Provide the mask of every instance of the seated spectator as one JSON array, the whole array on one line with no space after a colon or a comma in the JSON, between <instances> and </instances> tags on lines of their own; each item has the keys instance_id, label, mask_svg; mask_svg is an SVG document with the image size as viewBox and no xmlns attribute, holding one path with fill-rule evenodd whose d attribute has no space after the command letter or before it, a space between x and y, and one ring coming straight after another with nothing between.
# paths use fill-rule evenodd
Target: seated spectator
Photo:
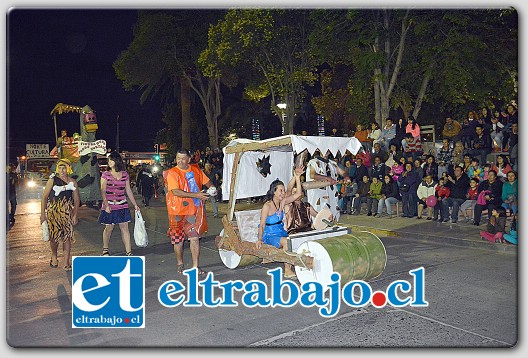
<instances>
[{"instance_id":1,"label":"seated spectator","mask_svg":"<svg viewBox=\"0 0 528 358\"><path fill-rule=\"evenodd\" d=\"M470 178L468 191L466 194L466 200L462 203L460 207L460 211L462 212L465 217L466 223L473 222L474 220L474 210L476 202L478 195L478 190L479 180L474 177ZM471 216L466 213L469 209L471 212Z\"/></svg>"},{"instance_id":2,"label":"seated spectator","mask_svg":"<svg viewBox=\"0 0 528 358\"><path fill-rule=\"evenodd\" d=\"M390 148L387 153L388 155L387 159L385 163L389 168L393 166L395 162L399 162L400 158L404 157L403 156L401 152L397 151L397 148L395 144L393 143L394 144L390 144Z\"/></svg>"},{"instance_id":3,"label":"seated spectator","mask_svg":"<svg viewBox=\"0 0 528 358\"><path fill-rule=\"evenodd\" d=\"M496 165L498 179L499 178L503 183L506 179L506 177L508 173L512 171L512 169L509 163L508 159L506 155L501 154L497 156L497 163Z\"/></svg>"},{"instance_id":4,"label":"seated spectator","mask_svg":"<svg viewBox=\"0 0 528 358\"><path fill-rule=\"evenodd\" d=\"M447 173L445 173L446 177L440 178L438 183L435 189L435 195L437 199L437 203L434 208L433 221L443 222L444 219L443 214L442 206L444 201L450 196L450 188L445 185L447 181Z\"/></svg>"},{"instance_id":5,"label":"seated spectator","mask_svg":"<svg viewBox=\"0 0 528 358\"><path fill-rule=\"evenodd\" d=\"M372 153L371 151L370 157L373 158L377 156L380 157L381 162L383 162L383 163L388 159L388 155L387 152L383 151L380 143L374 143L373 146Z\"/></svg>"},{"instance_id":6,"label":"seated spectator","mask_svg":"<svg viewBox=\"0 0 528 358\"><path fill-rule=\"evenodd\" d=\"M383 210L383 206L385 206L388 217L390 220L392 217L392 205L397 203L401 198L399 191L398 184L394 181L390 175L385 175L384 180L382 184L381 197L378 202L377 214L380 218Z\"/></svg>"},{"instance_id":7,"label":"seated spectator","mask_svg":"<svg viewBox=\"0 0 528 358\"><path fill-rule=\"evenodd\" d=\"M365 151L364 148L361 148L359 152L356 155L356 160L359 159L361 159L363 164L367 169L370 168L371 164L371 160L370 151Z\"/></svg>"},{"instance_id":8,"label":"seated spectator","mask_svg":"<svg viewBox=\"0 0 528 358\"><path fill-rule=\"evenodd\" d=\"M429 174L427 174L419 185L417 190L418 204L418 214L417 219L421 219L424 208L427 207L428 213L427 220L431 220L433 215L433 207L429 207L426 203L428 197L435 196L437 183L433 181L433 177Z\"/></svg>"},{"instance_id":9,"label":"seated spectator","mask_svg":"<svg viewBox=\"0 0 528 358\"><path fill-rule=\"evenodd\" d=\"M421 142L420 137L413 137L411 133L407 133L402 144L405 143L404 146L404 150L403 155L407 158L412 157L412 160L416 160L415 159L423 154L423 150Z\"/></svg>"},{"instance_id":10,"label":"seated spectator","mask_svg":"<svg viewBox=\"0 0 528 358\"><path fill-rule=\"evenodd\" d=\"M361 158L356 158L355 168L354 175L349 178L359 184L363 179L364 175L365 176L369 177L369 173L367 168L363 163L363 159Z\"/></svg>"},{"instance_id":11,"label":"seated spectator","mask_svg":"<svg viewBox=\"0 0 528 358\"><path fill-rule=\"evenodd\" d=\"M479 195L477 199L477 204L475 205L474 220L473 224L477 226L480 225L480 221L483 210L488 209L488 218L490 218L493 209L502 206L502 187L503 183L497 179L497 175L494 170L490 170L488 174L488 179L480 183L478 189Z\"/></svg>"},{"instance_id":12,"label":"seated spectator","mask_svg":"<svg viewBox=\"0 0 528 358\"><path fill-rule=\"evenodd\" d=\"M463 145L461 141L459 141L455 143L453 151L453 155L452 159L453 165L453 171L451 172L447 171L450 173L448 174L454 175L454 171L454 167L462 165L464 160L464 155L466 154L466 150Z\"/></svg>"},{"instance_id":13,"label":"seated spectator","mask_svg":"<svg viewBox=\"0 0 528 358\"><path fill-rule=\"evenodd\" d=\"M400 184L400 193L402 197L402 207L403 213L402 217L413 218L411 217L417 216L417 189L420 182L421 181L418 175L413 169L412 163L405 163L405 171L399 176L398 181Z\"/></svg>"},{"instance_id":14,"label":"seated spectator","mask_svg":"<svg viewBox=\"0 0 528 358\"><path fill-rule=\"evenodd\" d=\"M506 220L506 216L505 209L501 207L497 207L492 209L491 215L489 221L487 225L486 231L481 231L480 235L483 240L487 240L491 242L500 243L504 243L503 235L505 234Z\"/></svg>"},{"instance_id":15,"label":"seated spectator","mask_svg":"<svg viewBox=\"0 0 528 358\"><path fill-rule=\"evenodd\" d=\"M493 116L492 118L491 116L491 123L489 128L490 130L490 134L492 142L492 147L493 151L498 152L502 151L503 150L502 146L503 136L502 129L503 131L504 126L499 120L499 118L497 118Z\"/></svg>"},{"instance_id":16,"label":"seated spectator","mask_svg":"<svg viewBox=\"0 0 528 358\"><path fill-rule=\"evenodd\" d=\"M390 117L386 119L386 123L384 127L381 129L381 133L379 138L377 142L381 144L385 151L389 149L391 140L395 138L396 134L396 126L393 122L392 117L391 119Z\"/></svg>"},{"instance_id":17,"label":"seated spectator","mask_svg":"<svg viewBox=\"0 0 528 358\"><path fill-rule=\"evenodd\" d=\"M463 171L466 175L471 167L472 157L470 154L465 154L463 157L463 161L460 166L462 167Z\"/></svg>"},{"instance_id":18,"label":"seated spectator","mask_svg":"<svg viewBox=\"0 0 528 358\"><path fill-rule=\"evenodd\" d=\"M372 177L372 181L370 185L370 187L369 194L367 200L367 206L368 212L367 216L372 216L373 211L375 217L377 214L377 210L378 202L381 198L382 182L377 178L379 177Z\"/></svg>"},{"instance_id":19,"label":"seated spectator","mask_svg":"<svg viewBox=\"0 0 528 358\"><path fill-rule=\"evenodd\" d=\"M358 190L358 186L357 182L353 181L352 182L349 178L345 178L343 185L344 190L343 201L343 209L342 207L343 212L342 213L352 214L352 210L351 206L353 199L355 196Z\"/></svg>"},{"instance_id":20,"label":"seated spectator","mask_svg":"<svg viewBox=\"0 0 528 358\"><path fill-rule=\"evenodd\" d=\"M366 145L369 141L368 136L368 132L366 128L363 128L363 125L359 123L356 126L356 128L354 136L355 137L359 140L362 145Z\"/></svg>"},{"instance_id":21,"label":"seated spectator","mask_svg":"<svg viewBox=\"0 0 528 358\"><path fill-rule=\"evenodd\" d=\"M462 127L458 121L454 120L450 117L447 117L443 129L442 134L444 138L454 142L458 140Z\"/></svg>"},{"instance_id":22,"label":"seated spectator","mask_svg":"<svg viewBox=\"0 0 528 358\"><path fill-rule=\"evenodd\" d=\"M510 214L516 214L518 207L518 190L517 173L513 171L509 171L507 175L507 180L503 183L502 188L502 194L501 198L503 203L502 202L502 207L510 211Z\"/></svg>"},{"instance_id":23,"label":"seated spectator","mask_svg":"<svg viewBox=\"0 0 528 358\"><path fill-rule=\"evenodd\" d=\"M451 166L451 172L452 174L453 158L453 149L451 146L450 140L445 137L442 141L442 146L437 152L436 158L438 165L438 170L437 177L440 178L443 172L447 172Z\"/></svg>"},{"instance_id":24,"label":"seated spectator","mask_svg":"<svg viewBox=\"0 0 528 358\"><path fill-rule=\"evenodd\" d=\"M384 176L388 173L388 169L384 163L382 163L381 159L379 156L375 156L374 159L374 163L370 169L370 178L372 178L377 177L380 182L382 181Z\"/></svg>"},{"instance_id":25,"label":"seated spectator","mask_svg":"<svg viewBox=\"0 0 528 358\"><path fill-rule=\"evenodd\" d=\"M484 171L482 167L480 167L480 163L478 158L472 158L471 162L471 166L468 168L468 172L467 173L469 178L476 178L479 182L484 180Z\"/></svg>"},{"instance_id":26,"label":"seated spectator","mask_svg":"<svg viewBox=\"0 0 528 358\"><path fill-rule=\"evenodd\" d=\"M374 120L371 124L371 128L368 133L367 138L370 142L369 144L368 142L368 151L372 150L372 147L374 143L379 142L379 138L381 134L381 130L378 123Z\"/></svg>"},{"instance_id":27,"label":"seated spectator","mask_svg":"<svg viewBox=\"0 0 528 358\"><path fill-rule=\"evenodd\" d=\"M425 163L423 163L423 175L431 175L433 180L433 181L437 182L438 180L438 164L436 163L435 156L430 154L426 158Z\"/></svg>"},{"instance_id":28,"label":"seated spectator","mask_svg":"<svg viewBox=\"0 0 528 358\"><path fill-rule=\"evenodd\" d=\"M465 118L461 125L462 129L460 135L461 140L465 148L471 148L473 140L475 136L475 128L477 124L477 116L474 111L470 111L467 118Z\"/></svg>"},{"instance_id":29,"label":"seated spectator","mask_svg":"<svg viewBox=\"0 0 528 358\"><path fill-rule=\"evenodd\" d=\"M353 208L352 213L354 215L358 215L360 214L361 206L362 203L367 203L367 199L369 198L370 184L369 177L366 175L364 175L361 182L358 183L358 189L353 200L352 204Z\"/></svg>"},{"instance_id":30,"label":"seated spectator","mask_svg":"<svg viewBox=\"0 0 528 358\"><path fill-rule=\"evenodd\" d=\"M456 167L454 171L455 177L448 175L448 180L445 185L450 189L450 193L449 197L442 201L442 222L445 223L449 221L449 208L452 207L451 216L451 223L453 224L457 223L458 219L458 213L461 205L466 199L466 194L469 187L469 178L466 173L464 173L460 167Z\"/></svg>"},{"instance_id":31,"label":"seated spectator","mask_svg":"<svg viewBox=\"0 0 528 358\"><path fill-rule=\"evenodd\" d=\"M518 243L517 226L518 214L517 212L514 216L510 226L509 232L504 234L503 237L504 240L512 244L513 244L517 245Z\"/></svg>"},{"instance_id":32,"label":"seated spectator","mask_svg":"<svg viewBox=\"0 0 528 358\"><path fill-rule=\"evenodd\" d=\"M413 116L411 116L413 115L409 116L407 120L407 124L405 128L405 134L404 139L407 134L411 134L413 138L416 138L420 140L421 143L421 131L420 127ZM407 143L402 140L402 145L403 151L405 151Z\"/></svg>"},{"instance_id":33,"label":"seated spectator","mask_svg":"<svg viewBox=\"0 0 528 358\"><path fill-rule=\"evenodd\" d=\"M479 124L475 127L475 131L476 135L473 139L473 143L472 148L469 152L473 157L478 157L481 163L485 163L487 155L491 152L491 138L489 134L485 134L484 131L483 126Z\"/></svg>"}]
</instances>

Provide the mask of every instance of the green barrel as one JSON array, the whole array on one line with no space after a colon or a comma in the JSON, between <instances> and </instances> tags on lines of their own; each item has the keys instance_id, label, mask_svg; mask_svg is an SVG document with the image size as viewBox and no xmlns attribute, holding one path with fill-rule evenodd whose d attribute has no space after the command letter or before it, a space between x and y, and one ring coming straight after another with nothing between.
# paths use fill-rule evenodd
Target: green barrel
<instances>
[{"instance_id":1,"label":"green barrel","mask_svg":"<svg viewBox=\"0 0 528 358\"><path fill-rule=\"evenodd\" d=\"M381 241L375 234L365 231L361 231L350 234L314 241L325 249L330 261L314 263L314 265L332 265L323 271L329 271L338 272L341 276L341 284L343 285L353 280L361 280L366 281L378 277L383 271L386 265L387 257L384 245Z\"/></svg>"}]
</instances>

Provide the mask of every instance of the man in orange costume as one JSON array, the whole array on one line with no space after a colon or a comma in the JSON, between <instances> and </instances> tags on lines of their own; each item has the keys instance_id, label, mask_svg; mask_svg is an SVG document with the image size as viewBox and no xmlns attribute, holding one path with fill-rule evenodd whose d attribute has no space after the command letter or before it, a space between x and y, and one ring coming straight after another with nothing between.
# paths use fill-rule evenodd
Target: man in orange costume
<instances>
[{"instance_id":1,"label":"man in orange costume","mask_svg":"<svg viewBox=\"0 0 528 358\"><path fill-rule=\"evenodd\" d=\"M181 149L177 152L176 159L176 166L163 172L165 183L167 190L166 200L169 222L168 236L170 237L176 256L178 268L178 272L182 273L184 269L183 256L183 245L186 236L190 243L190 248L192 257L193 265L197 269L200 276L205 276L207 273L199 268L198 264L200 251L199 237L208 230L207 224L204 201L208 199L209 195L201 190L204 185L209 188L212 187L212 183L209 179L197 164L190 164L191 158L190 152L185 149Z\"/></svg>"}]
</instances>

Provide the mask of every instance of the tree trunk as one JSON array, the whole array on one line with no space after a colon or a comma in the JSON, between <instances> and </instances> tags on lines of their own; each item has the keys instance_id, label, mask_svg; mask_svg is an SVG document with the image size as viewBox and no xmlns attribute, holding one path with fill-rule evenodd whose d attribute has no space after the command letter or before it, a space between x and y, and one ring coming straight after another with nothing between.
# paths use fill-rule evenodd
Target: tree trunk
<instances>
[{"instance_id":1,"label":"tree trunk","mask_svg":"<svg viewBox=\"0 0 528 358\"><path fill-rule=\"evenodd\" d=\"M420 90L417 98L415 108L414 106L413 117L418 120L418 115L421 109L421 108L428 84L430 80L432 72L434 66L434 62L431 62L431 63L425 71Z\"/></svg>"},{"instance_id":2,"label":"tree trunk","mask_svg":"<svg viewBox=\"0 0 528 358\"><path fill-rule=\"evenodd\" d=\"M191 117L191 97L190 99L191 92L189 83L185 77L180 78L181 94L181 99L182 121L181 127L182 141L182 148L187 148L185 149L191 150L191 133L190 129Z\"/></svg>"}]
</instances>

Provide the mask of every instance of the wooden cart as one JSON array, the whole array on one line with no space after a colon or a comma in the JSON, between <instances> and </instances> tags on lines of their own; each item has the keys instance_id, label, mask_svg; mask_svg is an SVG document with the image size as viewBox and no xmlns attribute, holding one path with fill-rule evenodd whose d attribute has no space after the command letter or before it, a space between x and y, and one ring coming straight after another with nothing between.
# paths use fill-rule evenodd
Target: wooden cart
<instances>
[{"instance_id":1,"label":"wooden cart","mask_svg":"<svg viewBox=\"0 0 528 358\"><path fill-rule=\"evenodd\" d=\"M339 150L343 155L346 149L355 154L362 148L357 138L288 135L261 141L242 139L234 140L224 148L224 160L222 192L229 195L228 211L222 220L224 229L216 239L216 244L221 258L226 267L233 269L253 264L273 262L284 262L294 265L300 284L310 281L316 281L324 286L331 283L330 276L333 272L340 272L342 284L355 279L368 280L379 276L385 267L387 258L384 246L377 236L369 232L353 232L350 228L336 224L322 230L316 230L290 235L288 251L264 244L259 250L255 244L258 238L258 225L260 221L260 209L255 210L235 211L235 203L240 199L264 195L268 189L271 182L277 178L286 183L291 179L294 162L294 155L306 150L312 155L317 149L322 153L329 151L335 156ZM265 177L259 173L256 165L259 160L268 156L271 164L270 176Z\"/></svg>"}]
</instances>

